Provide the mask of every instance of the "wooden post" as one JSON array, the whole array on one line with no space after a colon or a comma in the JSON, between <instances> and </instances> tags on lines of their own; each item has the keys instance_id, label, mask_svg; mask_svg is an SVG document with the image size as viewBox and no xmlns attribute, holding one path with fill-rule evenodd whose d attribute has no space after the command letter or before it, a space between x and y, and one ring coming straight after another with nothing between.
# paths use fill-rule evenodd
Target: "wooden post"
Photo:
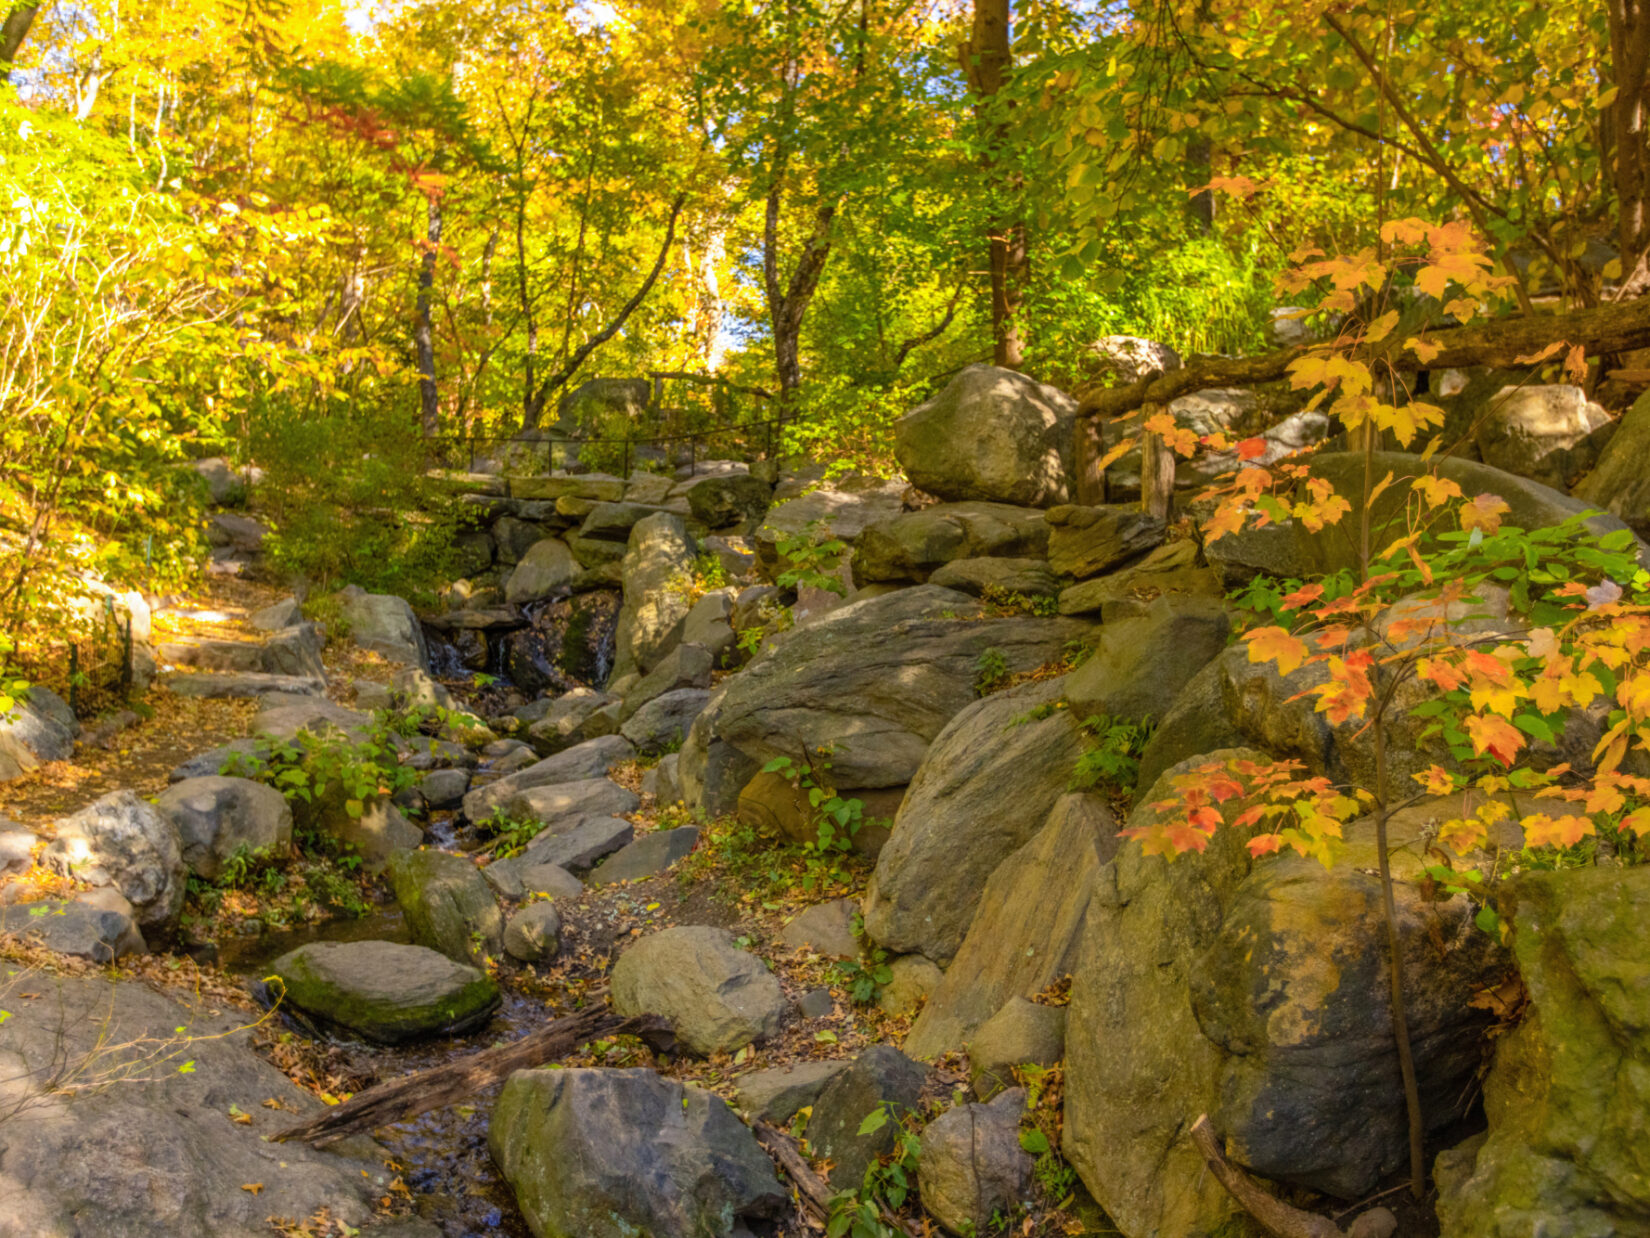
<instances>
[{"instance_id":1,"label":"wooden post","mask_svg":"<svg viewBox=\"0 0 1650 1238\"><path fill-rule=\"evenodd\" d=\"M1104 503L1107 498L1105 472L1099 466L1104 450L1098 417L1078 417L1075 429L1075 456L1076 490L1072 500L1079 505L1092 506Z\"/></svg>"},{"instance_id":2,"label":"wooden post","mask_svg":"<svg viewBox=\"0 0 1650 1238\"><path fill-rule=\"evenodd\" d=\"M1141 510L1166 521L1172 509L1175 478L1175 458L1172 450L1161 436L1149 430L1143 430L1141 438ZM1161 411L1157 405L1147 404L1141 409L1142 424Z\"/></svg>"}]
</instances>

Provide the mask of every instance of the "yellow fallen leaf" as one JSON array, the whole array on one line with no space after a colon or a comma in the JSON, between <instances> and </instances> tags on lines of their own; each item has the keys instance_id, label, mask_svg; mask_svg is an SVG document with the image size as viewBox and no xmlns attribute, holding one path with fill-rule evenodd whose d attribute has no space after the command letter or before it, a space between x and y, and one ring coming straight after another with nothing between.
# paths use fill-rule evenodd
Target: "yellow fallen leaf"
<instances>
[{"instance_id":1,"label":"yellow fallen leaf","mask_svg":"<svg viewBox=\"0 0 1650 1238\"><path fill-rule=\"evenodd\" d=\"M242 1184L240 1189L256 1196L264 1189L264 1183L256 1183Z\"/></svg>"}]
</instances>

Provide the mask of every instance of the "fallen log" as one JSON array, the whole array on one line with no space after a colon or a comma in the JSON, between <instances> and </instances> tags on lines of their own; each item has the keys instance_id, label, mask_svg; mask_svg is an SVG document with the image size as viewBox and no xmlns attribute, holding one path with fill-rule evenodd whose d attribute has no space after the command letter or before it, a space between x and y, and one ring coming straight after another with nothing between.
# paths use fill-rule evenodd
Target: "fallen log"
<instances>
[{"instance_id":1,"label":"fallen log","mask_svg":"<svg viewBox=\"0 0 1650 1238\"><path fill-rule=\"evenodd\" d=\"M796 1188L800 1204L807 1213L823 1227L830 1219L832 1199L844 1192L832 1188L810 1165L797 1141L787 1133L764 1121L757 1121L753 1128L758 1141L776 1161ZM913 1238L920 1238L924 1231L903 1220L878 1200L877 1208L884 1224Z\"/></svg>"},{"instance_id":2,"label":"fallen log","mask_svg":"<svg viewBox=\"0 0 1650 1238\"><path fill-rule=\"evenodd\" d=\"M1356 1218L1345 1232L1330 1218L1296 1208L1270 1194L1241 1169L1227 1160L1207 1115L1201 1115L1190 1129L1191 1138L1210 1171L1239 1205L1276 1238L1389 1238L1397 1229L1396 1217L1385 1207L1371 1209Z\"/></svg>"},{"instance_id":3,"label":"fallen log","mask_svg":"<svg viewBox=\"0 0 1650 1238\"><path fill-rule=\"evenodd\" d=\"M298 1140L319 1147L386 1125L406 1121L423 1113L456 1103L501 1081L517 1069L528 1069L565 1056L593 1039L630 1034L651 1039L669 1035L669 1024L655 1016L622 1017L601 1006L556 1020L516 1041L477 1052L448 1064L377 1085L303 1123L271 1135L275 1141Z\"/></svg>"},{"instance_id":4,"label":"fallen log","mask_svg":"<svg viewBox=\"0 0 1650 1238\"><path fill-rule=\"evenodd\" d=\"M1547 315L1519 316L1480 320L1461 326L1438 326L1418 333L1396 336L1351 350L1353 357L1407 371L1513 365L1518 357L1537 354L1556 340L1583 347L1589 357L1650 348L1650 301L1649 297ZM1182 368L1152 375L1130 385L1093 391L1082 399L1077 413L1080 419L1119 417L1149 404L1164 405L1183 395L1206 388L1253 386L1283 378L1291 362L1330 346L1319 342L1291 347L1256 358L1201 358ZM1419 338L1439 349L1425 361L1407 344Z\"/></svg>"}]
</instances>

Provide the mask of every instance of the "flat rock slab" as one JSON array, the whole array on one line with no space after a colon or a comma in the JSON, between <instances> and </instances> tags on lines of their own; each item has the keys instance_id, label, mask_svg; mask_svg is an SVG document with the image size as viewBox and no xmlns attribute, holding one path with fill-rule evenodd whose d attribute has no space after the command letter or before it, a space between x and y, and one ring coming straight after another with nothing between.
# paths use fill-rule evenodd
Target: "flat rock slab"
<instances>
[{"instance_id":1,"label":"flat rock slab","mask_svg":"<svg viewBox=\"0 0 1650 1238\"><path fill-rule=\"evenodd\" d=\"M378 941L310 943L279 957L271 967L285 989L285 1000L303 1012L380 1044L395 1044L430 1036L457 1034L477 1028L487 1020L500 1003L498 984L480 970L455 962L426 947Z\"/></svg>"},{"instance_id":2,"label":"flat rock slab","mask_svg":"<svg viewBox=\"0 0 1650 1238\"><path fill-rule=\"evenodd\" d=\"M47 949L59 954L86 959L102 964L110 963L129 954L147 952L146 943L129 915L115 908L98 907L82 901L61 902L49 901L0 907L0 934L26 938L33 933Z\"/></svg>"},{"instance_id":3,"label":"flat rock slab","mask_svg":"<svg viewBox=\"0 0 1650 1238\"><path fill-rule=\"evenodd\" d=\"M624 1015L657 1014L669 1020L681 1042L704 1057L776 1036L790 1007L779 983L760 958L739 948L729 932L706 925L669 928L633 944L620 958L612 972L611 991L614 1008Z\"/></svg>"},{"instance_id":4,"label":"flat rock slab","mask_svg":"<svg viewBox=\"0 0 1650 1238\"><path fill-rule=\"evenodd\" d=\"M473 789L464 797L463 814L472 821L480 821L521 793L540 787L601 779L612 765L633 758L635 750L630 743L617 735L607 735L575 745L484 786Z\"/></svg>"},{"instance_id":5,"label":"flat rock slab","mask_svg":"<svg viewBox=\"0 0 1650 1238\"><path fill-rule=\"evenodd\" d=\"M634 826L620 818L599 816L564 818L564 827L554 832L548 831L536 837L520 858L522 873L531 868L557 867L574 874L588 871L600 860L624 847L634 836Z\"/></svg>"},{"instance_id":6,"label":"flat rock slab","mask_svg":"<svg viewBox=\"0 0 1650 1238\"><path fill-rule=\"evenodd\" d=\"M308 676L281 675L256 672L234 673L202 672L191 674L178 674L163 676L160 682L175 695L208 699L251 699L274 693L321 697L326 689L324 680Z\"/></svg>"},{"instance_id":7,"label":"flat rock slab","mask_svg":"<svg viewBox=\"0 0 1650 1238\"><path fill-rule=\"evenodd\" d=\"M589 881L592 886L641 879L659 874L690 853L699 839L699 827L687 826L668 830L656 831L641 836L608 858L591 873Z\"/></svg>"},{"instance_id":8,"label":"flat rock slab","mask_svg":"<svg viewBox=\"0 0 1650 1238\"><path fill-rule=\"evenodd\" d=\"M828 1085L850 1065L847 1060L806 1062L792 1067L753 1072L738 1079L736 1096L742 1109L751 1116L779 1125L787 1124L802 1108L813 1104Z\"/></svg>"}]
</instances>

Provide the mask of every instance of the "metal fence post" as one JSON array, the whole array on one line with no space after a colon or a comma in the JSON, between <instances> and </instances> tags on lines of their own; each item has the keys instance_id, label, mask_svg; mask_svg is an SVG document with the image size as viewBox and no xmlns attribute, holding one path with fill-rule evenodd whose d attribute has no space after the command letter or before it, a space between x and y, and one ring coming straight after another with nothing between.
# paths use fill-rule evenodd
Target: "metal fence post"
<instances>
[{"instance_id":1,"label":"metal fence post","mask_svg":"<svg viewBox=\"0 0 1650 1238\"><path fill-rule=\"evenodd\" d=\"M627 433L624 442L623 464L621 476L624 480L629 478L631 470L631 440Z\"/></svg>"},{"instance_id":2,"label":"metal fence post","mask_svg":"<svg viewBox=\"0 0 1650 1238\"><path fill-rule=\"evenodd\" d=\"M69 703L71 711L75 716L79 717L79 660L78 645L72 642L69 646Z\"/></svg>"}]
</instances>

